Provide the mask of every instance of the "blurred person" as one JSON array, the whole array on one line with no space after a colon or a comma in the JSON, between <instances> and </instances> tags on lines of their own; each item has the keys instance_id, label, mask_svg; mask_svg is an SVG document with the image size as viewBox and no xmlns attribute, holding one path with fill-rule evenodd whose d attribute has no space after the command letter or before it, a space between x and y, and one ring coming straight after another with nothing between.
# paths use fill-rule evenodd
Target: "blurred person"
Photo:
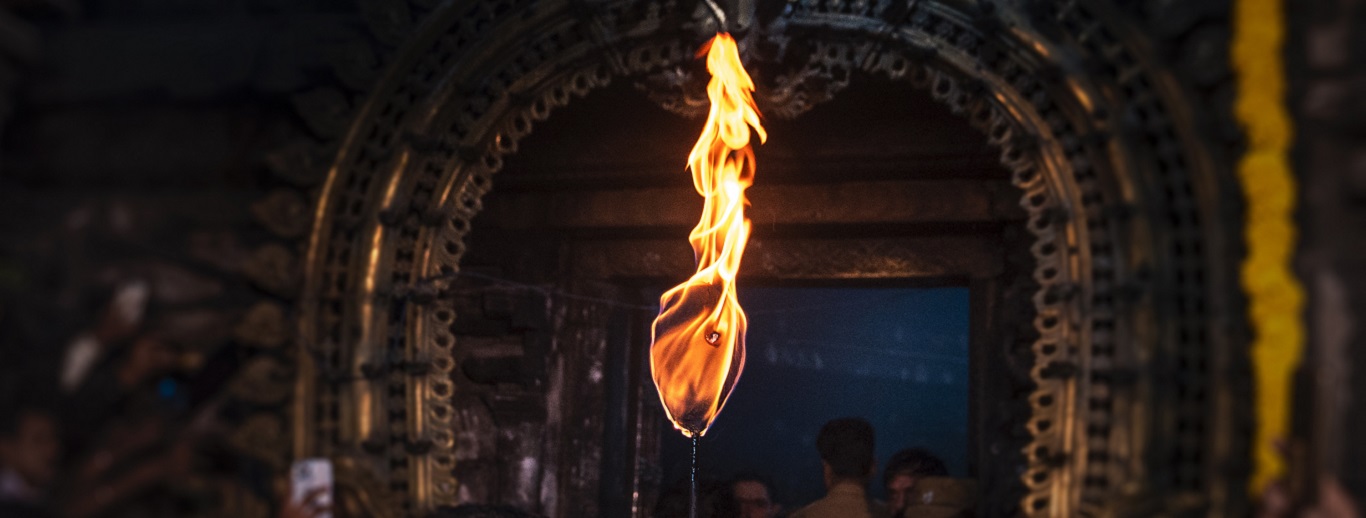
<instances>
[{"instance_id":1,"label":"blurred person","mask_svg":"<svg viewBox=\"0 0 1366 518\"><path fill-rule=\"evenodd\" d=\"M156 312L150 300L150 288L145 281L135 279L120 285L98 311L96 323L84 332L78 333L65 350L59 375L59 385L64 398L60 407L64 442L73 459L80 460L92 453L110 426L156 406L146 404L155 400L150 389L153 381L173 366L176 356L157 334L144 325Z\"/></svg>"},{"instance_id":2,"label":"blurred person","mask_svg":"<svg viewBox=\"0 0 1366 518\"><path fill-rule=\"evenodd\" d=\"M780 511L782 507L774 502L773 489L767 478L755 473L746 472L733 477L730 483L730 492L733 497L739 518L774 518Z\"/></svg>"},{"instance_id":3,"label":"blurred person","mask_svg":"<svg viewBox=\"0 0 1366 518\"><path fill-rule=\"evenodd\" d=\"M60 445L57 422L50 413L35 407L26 407L3 412L0 416L0 516L21 518L49 516L44 509L46 494L57 472L60 453Z\"/></svg>"},{"instance_id":4,"label":"blurred person","mask_svg":"<svg viewBox=\"0 0 1366 518\"><path fill-rule=\"evenodd\" d=\"M506 505L463 504L455 507L441 507L427 517L431 518L538 518L537 516Z\"/></svg>"},{"instance_id":5,"label":"blurred person","mask_svg":"<svg viewBox=\"0 0 1366 518\"><path fill-rule=\"evenodd\" d=\"M910 502L910 496L918 480L928 477L947 477L949 473L943 461L924 448L908 448L897 452L889 460L883 476L884 487L887 493L889 509L894 516L899 516Z\"/></svg>"},{"instance_id":6,"label":"blurred person","mask_svg":"<svg viewBox=\"0 0 1366 518\"><path fill-rule=\"evenodd\" d=\"M331 512L333 507L321 502L326 493L326 488L318 488L304 495L300 501L296 502L291 498L283 498L276 518L317 518ZM439 510L432 517L461 516L465 515L445 515ZM517 518L523 515L509 515L513 518ZM489 515L493 516L504 516L502 515ZM484 516L482 515L470 515L474 516Z\"/></svg>"},{"instance_id":7,"label":"blurred person","mask_svg":"<svg viewBox=\"0 0 1366 518\"><path fill-rule=\"evenodd\" d=\"M62 415L66 441L75 458L84 458L93 452L110 432L109 428L131 423L151 414L159 414L171 410L155 388L156 381L176 367L177 353L155 333L139 333L130 343L105 360L107 367L98 369L75 391L66 395Z\"/></svg>"},{"instance_id":8,"label":"blurred person","mask_svg":"<svg viewBox=\"0 0 1366 518\"><path fill-rule=\"evenodd\" d=\"M1290 489L1290 481L1284 476L1273 481L1261 492L1255 514L1256 518L1361 518L1362 514L1357 503L1335 475L1327 472L1317 474L1317 484L1307 502L1296 502ZM1289 444L1286 440L1277 440L1272 444L1283 462L1290 463ZM1308 484L1313 483L1311 478Z\"/></svg>"},{"instance_id":9,"label":"blurred person","mask_svg":"<svg viewBox=\"0 0 1366 518\"><path fill-rule=\"evenodd\" d=\"M150 412L120 417L102 430L89 453L73 465L65 484L67 494L81 496L63 501L63 515L72 518L115 516L165 516L177 505L174 487L203 464L202 447L216 438L220 439L219 406L217 402L204 405L191 419L183 421L163 412ZM294 506L287 515L282 510L280 516L290 518L311 518L317 514L311 506Z\"/></svg>"},{"instance_id":10,"label":"blurred person","mask_svg":"<svg viewBox=\"0 0 1366 518\"><path fill-rule=\"evenodd\" d=\"M734 518L739 515L728 484L712 480L698 480L697 513L695 518ZM689 518L692 500L691 483L689 479L682 479L664 488L655 507L654 518Z\"/></svg>"},{"instance_id":11,"label":"blurred person","mask_svg":"<svg viewBox=\"0 0 1366 518\"><path fill-rule=\"evenodd\" d=\"M118 385L125 390L130 390L146 384L173 370L177 363L178 355L175 350L166 343L160 335L153 333L147 333L139 336L131 345L126 356L118 367L116 373Z\"/></svg>"},{"instance_id":12,"label":"blurred person","mask_svg":"<svg viewBox=\"0 0 1366 518\"><path fill-rule=\"evenodd\" d=\"M1337 478L1331 474L1325 473L1318 476L1317 485L1309 502L1297 506L1288 485L1289 481L1283 478L1274 481L1261 492L1255 514L1256 518L1363 518L1359 506ZM1285 455L1283 444L1276 447Z\"/></svg>"},{"instance_id":13,"label":"blurred person","mask_svg":"<svg viewBox=\"0 0 1366 518\"><path fill-rule=\"evenodd\" d=\"M141 280L133 280L118 287L107 303L100 311L97 324L87 331L77 335L65 349L63 356L59 382L63 391L70 393L80 388L104 356L121 345L136 332L146 312L150 290L146 282Z\"/></svg>"},{"instance_id":14,"label":"blurred person","mask_svg":"<svg viewBox=\"0 0 1366 518\"><path fill-rule=\"evenodd\" d=\"M886 506L869 498L865 489L876 470L875 452L875 431L869 422L860 418L842 418L828 421L822 428L817 438L816 446L822 460L824 481L827 488L827 496L793 513L790 518L885 518L890 516Z\"/></svg>"},{"instance_id":15,"label":"blurred person","mask_svg":"<svg viewBox=\"0 0 1366 518\"><path fill-rule=\"evenodd\" d=\"M115 515L123 516L156 515L167 503L158 498L140 498L152 494L162 495L166 487L189 474L193 468L196 437L178 429L162 415L148 415L123 420L110 427L90 454L74 467L69 484L69 494L81 496L65 503L65 515L74 518Z\"/></svg>"},{"instance_id":16,"label":"blurred person","mask_svg":"<svg viewBox=\"0 0 1366 518\"><path fill-rule=\"evenodd\" d=\"M894 516L898 518L972 518L975 514L977 495L976 481L955 479L947 477L930 476L918 479L909 493L905 507Z\"/></svg>"},{"instance_id":17,"label":"blurred person","mask_svg":"<svg viewBox=\"0 0 1366 518\"><path fill-rule=\"evenodd\" d=\"M689 512L690 498L690 488L688 479L683 479L667 485L662 488L654 509L654 516L658 518L686 518Z\"/></svg>"}]
</instances>

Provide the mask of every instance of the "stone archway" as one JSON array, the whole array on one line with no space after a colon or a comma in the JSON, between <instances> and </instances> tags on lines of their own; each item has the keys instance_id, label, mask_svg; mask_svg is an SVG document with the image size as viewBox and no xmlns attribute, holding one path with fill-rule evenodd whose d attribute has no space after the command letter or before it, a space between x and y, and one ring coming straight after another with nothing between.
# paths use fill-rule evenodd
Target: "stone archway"
<instances>
[{"instance_id":1,"label":"stone archway","mask_svg":"<svg viewBox=\"0 0 1366 518\"><path fill-rule=\"evenodd\" d=\"M1034 241L1034 325L1013 338L1032 355L1029 430L1019 457L1024 495L1015 500L1025 515L1046 516L1197 510L1216 515L1237 514L1242 507L1248 409L1236 374L1245 370L1243 317L1231 266L1239 254L1231 175L1213 124L1223 120L1156 58L1151 40L1110 4L1035 2L1024 8L927 0L893 4L832 1L788 3L778 12L761 8L750 34L752 62L777 69L770 87L787 78L833 76L849 70L876 72L929 92L987 134L1021 189ZM618 77L647 75L688 66L700 36L696 6L665 2L503 2L444 3L428 13L364 104L341 146L322 192L309 249L301 322L302 361L293 427L297 454L347 457L388 483L372 489L394 494L413 512L454 500L456 436L449 405L451 350L460 346L447 330L457 314L438 296L442 281L413 283L458 272L470 221L506 155L552 110ZM794 114L822 97L819 89L801 94L800 79L780 94Z\"/></svg>"}]
</instances>

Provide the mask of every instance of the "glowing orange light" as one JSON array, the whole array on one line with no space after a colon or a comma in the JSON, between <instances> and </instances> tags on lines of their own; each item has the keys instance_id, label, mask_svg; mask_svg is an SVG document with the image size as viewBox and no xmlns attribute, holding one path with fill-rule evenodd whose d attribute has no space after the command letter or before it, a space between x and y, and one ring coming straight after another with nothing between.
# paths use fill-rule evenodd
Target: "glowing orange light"
<instances>
[{"instance_id":1,"label":"glowing orange light","mask_svg":"<svg viewBox=\"0 0 1366 518\"><path fill-rule=\"evenodd\" d=\"M746 202L744 191L751 185L755 167L754 155L750 143L752 126L762 142L767 139L751 94L755 86L739 59L737 44L729 34L718 34L702 48L711 77L707 92L712 105L703 131L688 160L697 192L705 199L701 220L688 237L697 259L697 270L691 278L661 295L661 310L654 323L651 356L652 374L664 407L675 427L691 437L703 435L716 417L739 378L744 365L747 319L737 299L734 282L750 231L750 221L743 215Z\"/></svg>"}]
</instances>

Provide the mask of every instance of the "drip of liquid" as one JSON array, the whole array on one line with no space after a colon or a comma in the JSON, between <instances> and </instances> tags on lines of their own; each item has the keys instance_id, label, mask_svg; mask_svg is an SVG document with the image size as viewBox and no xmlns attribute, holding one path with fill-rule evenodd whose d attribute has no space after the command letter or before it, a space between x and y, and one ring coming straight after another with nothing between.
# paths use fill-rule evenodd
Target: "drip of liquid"
<instances>
[{"instance_id":1,"label":"drip of liquid","mask_svg":"<svg viewBox=\"0 0 1366 518\"><path fill-rule=\"evenodd\" d=\"M692 440L691 461L691 471L690 475L691 491L690 518L697 518L698 514L698 443L700 438L700 434L691 435Z\"/></svg>"}]
</instances>

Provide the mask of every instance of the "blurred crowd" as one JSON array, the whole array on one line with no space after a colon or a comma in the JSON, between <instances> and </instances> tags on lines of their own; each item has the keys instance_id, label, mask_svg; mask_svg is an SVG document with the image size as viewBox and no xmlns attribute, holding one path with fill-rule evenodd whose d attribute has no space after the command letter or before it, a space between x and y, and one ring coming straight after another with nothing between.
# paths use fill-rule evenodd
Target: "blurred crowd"
<instances>
[{"instance_id":1,"label":"blurred crowd","mask_svg":"<svg viewBox=\"0 0 1366 518\"><path fill-rule=\"evenodd\" d=\"M699 488L697 518L964 518L976 516L977 489L975 481L950 477L944 461L926 449L912 448L898 451L886 463L879 479L888 499L884 502L872 498L868 490L879 470L875 456L875 430L869 422L860 418L842 418L826 422L815 440L822 467L821 473L827 492L825 497L790 511L775 500L776 492L768 477L756 472L744 473L724 482L702 481ZM691 516L691 490L689 481L682 481L666 489L654 511L657 518L683 518Z\"/></svg>"},{"instance_id":2,"label":"blurred crowd","mask_svg":"<svg viewBox=\"0 0 1366 518\"><path fill-rule=\"evenodd\" d=\"M129 508L115 511L123 502L133 506L134 496L164 489L163 482L193 470L192 453L197 437L208 432L209 421L185 418L184 384L173 377L179 356L153 326L146 326L149 292L147 284L138 282L123 286L96 311L94 323L65 331L68 338L61 345L56 365L22 357L14 353L34 348L11 342L16 335L7 333L3 391L0 397L0 516L64 516L77 517L127 515L172 510L166 509ZM1 316L12 317L14 306L0 308Z\"/></svg>"},{"instance_id":3,"label":"blurred crowd","mask_svg":"<svg viewBox=\"0 0 1366 518\"><path fill-rule=\"evenodd\" d=\"M0 301L0 327L4 337L0 347L0 517L108 518L182 516L217 505L216 499L234 490L258 493L264 503L277 500L272 470L233 453L224 423L223 384L234 369L231 349L222 357L199 359L194 366L184 365L191 344L178 343L168 335L147 283L136 279L118 286L92 306L81 324L68 325L19 314L23 309L15 300ZM289 510L291 518L309 518L315 514L302 507ZM44 333L24 333L15 329L50 323ZM35 336L59 337L55 341Z\"/></svg>"}]
</instances>

